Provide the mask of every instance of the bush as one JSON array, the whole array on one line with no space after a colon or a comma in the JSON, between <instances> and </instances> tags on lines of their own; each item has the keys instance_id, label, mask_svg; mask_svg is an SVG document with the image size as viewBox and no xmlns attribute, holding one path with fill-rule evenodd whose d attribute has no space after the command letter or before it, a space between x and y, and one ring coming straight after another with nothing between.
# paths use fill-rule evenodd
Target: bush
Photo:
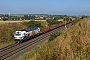
<instances>
[{"instance_id":1,"label":"bush","mask_svg":"<svg viewBox=\"0 0 90 60\"><path fill-rule=\"evenodd\" d=\"M32 21L28 21L30 22L25 22L22 24L28 26L28 28L37 27L43 27L40 22Z\"/></svg>"},{"instance_id":2,"label":"bush","mask_svg":"<svg viewBox=\"0 0 90 60\"><path fill-rule=\"evenodd\" d=\"M29 21L29 23L28 21L29 27L41 27L41 23L33 21Z\"/></svg>"},{"instance_id":3,"label":"bush","mask_svg":"<svg viewBox=\"0 0 90 60\"><path fill-rule=\"evenodd\" d=\"M80 21L81 20L76 20L71 24L73 25Z\"/></svg>"},{"instance_id":4,"label":"bush","mask_svg":"<svg viewBox=\"0 0 90 60\"><path fill-rule=\"evenodd\" d=\"M60 33L57 32L57 33L52 34L49 39L48 41L51 41L55 39L56 38L58 37L56 36L60 36Z\"/></svg>"},{"instance_id":5,"label":"bush","mask_svg":"<svg viewBox=\"0 0 90 60\"><path fill-rule=\"evenodd\" d=\"M79 19L83 19L88 17L84 15Z\"/></svg>"},{"instance_id":6,"label":"bush","mask_svg":"<svg viewBox=\"0 0 90 60\"><path fill-rule=\"evenodd\" d=\"M47 22L49 26L54 25L61 23L63 23L56 20L47 20Z\"/></svg>"},{"instance_id":7,"label":"bush","mask_svg":"<svg viewBox=\"0 0 90 60\"><path fill-rule=\"evenodd\" d=\"M66 18L64 18L64 22L66 19L67 22L72 21L72 19L68 17Z\"/></svg>"},{"instance_id":8,"label":"bush","mask_svg":"<svg viewBox=\"0 0 90 60\"><path fill-rule=\"evenodd\" d=\"M9 20L7 18L3 18L3 21Z\"/></svg>"}]
</instances>

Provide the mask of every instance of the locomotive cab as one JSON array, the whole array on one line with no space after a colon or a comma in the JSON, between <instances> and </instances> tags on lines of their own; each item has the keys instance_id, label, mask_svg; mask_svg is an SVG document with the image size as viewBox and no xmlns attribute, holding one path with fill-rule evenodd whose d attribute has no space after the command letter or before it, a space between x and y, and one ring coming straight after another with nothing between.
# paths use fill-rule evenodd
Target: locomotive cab
<instances>
[{"instance_id":1,"label":"locomotive cab","mask_svg":"<svg viewBox=\"0 0 90 60\"><path fill-rule=\"evenodd\" d=\"M26 31L16 31L14 36L14 40L17 41L15 42L22 41L26 35Z\"/></svg>"}]
</instances>

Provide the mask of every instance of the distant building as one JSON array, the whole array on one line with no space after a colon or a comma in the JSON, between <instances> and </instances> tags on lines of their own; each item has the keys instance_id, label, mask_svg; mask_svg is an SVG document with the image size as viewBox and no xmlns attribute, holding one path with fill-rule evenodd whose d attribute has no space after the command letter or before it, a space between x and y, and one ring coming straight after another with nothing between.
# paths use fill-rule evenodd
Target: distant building
<instances>
[{"instance_id":1,"label":"distant building","mask_svg":"<svg viewBox=\"0 0 90 60\"><path fill-rule=\"evenodd\" d=\"M1 13L0 18L0 20L4 17Z\"/></svg>"},{"instance_id":2,"label":"distant building","mask_svg":"<svg viewBox=\"0 0 90 60\"><path fill-rule=\"evenodd\" d=\"M43 19L45 17L41 16L40 15L40 19Z\"/></svg>"},{"instance_id":3,"label":"distant building","mask_svg":"<svg viewBox=\"0 0 90 60\"><path fill-rule=\"evenodd\" d=\"M2 19L0 16L0 21Z\"/></svg>"}]
</instances>

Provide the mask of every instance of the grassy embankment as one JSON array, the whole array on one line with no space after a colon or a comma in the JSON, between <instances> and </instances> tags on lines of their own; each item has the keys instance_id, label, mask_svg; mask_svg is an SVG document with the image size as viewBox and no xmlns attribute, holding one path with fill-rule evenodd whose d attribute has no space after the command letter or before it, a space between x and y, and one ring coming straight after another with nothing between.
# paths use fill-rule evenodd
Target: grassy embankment
<instances>
[{"instance_id":1,"label":"grassy embankment","mask_svg":"<svg viewBox=\"0 0 90 60\"><path fill-rule=\"evenodd\" d=\"M26 53L22 56L17 59L18 60L90 60L90 19L87 19L80 21L74 25L67 29L65 30L67 31L63 31L61 35L54 40L50 42L47 42L47 41L43 44L40 45L33 49L29 52Z\"/></svg>"},{"instance_id":2,"label":"grassy embankment","mask_svg":"<svg viewBox=\"0 0 90 60\"><path fill-rule=\"evenodd\" d=\"M25 28L28 28L28 25L27 24L24 24L26 21L23 21L22 23L18 21L15 22L15 21L11 21L9 22L9 21L3 21L2 22L0 21L0 48L7 46L7 45L10 45L10 44L14 43L14 36L13 35L14 35L15 31L20 30ZM44 28L46 27L46 21L39 21ZM28 22L28 21L27 22ZM17 22L18 22L18 23Z\"/></svg>"}]
</instances>

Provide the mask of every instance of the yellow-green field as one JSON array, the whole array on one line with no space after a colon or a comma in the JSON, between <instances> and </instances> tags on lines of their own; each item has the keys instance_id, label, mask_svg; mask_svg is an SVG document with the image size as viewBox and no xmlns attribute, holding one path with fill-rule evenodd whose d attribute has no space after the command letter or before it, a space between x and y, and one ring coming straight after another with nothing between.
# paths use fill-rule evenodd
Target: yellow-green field
<instances>
[{"instance_id":1,"label":"yellow-green field","mask_svg":"<svg viewBox=\"0 0 90 60\"><path fill-rule=\"evenodd\" d=\"M19 20L11 21L13 20L9 20L7 21L0 21L0 24L9 23L13 23L24 22L29 22L30 20ZM47 20L33 20L35 21L45 22ZM32 21L32 20L31 20L31 21Z\"/></svg>"}]
</instances>

